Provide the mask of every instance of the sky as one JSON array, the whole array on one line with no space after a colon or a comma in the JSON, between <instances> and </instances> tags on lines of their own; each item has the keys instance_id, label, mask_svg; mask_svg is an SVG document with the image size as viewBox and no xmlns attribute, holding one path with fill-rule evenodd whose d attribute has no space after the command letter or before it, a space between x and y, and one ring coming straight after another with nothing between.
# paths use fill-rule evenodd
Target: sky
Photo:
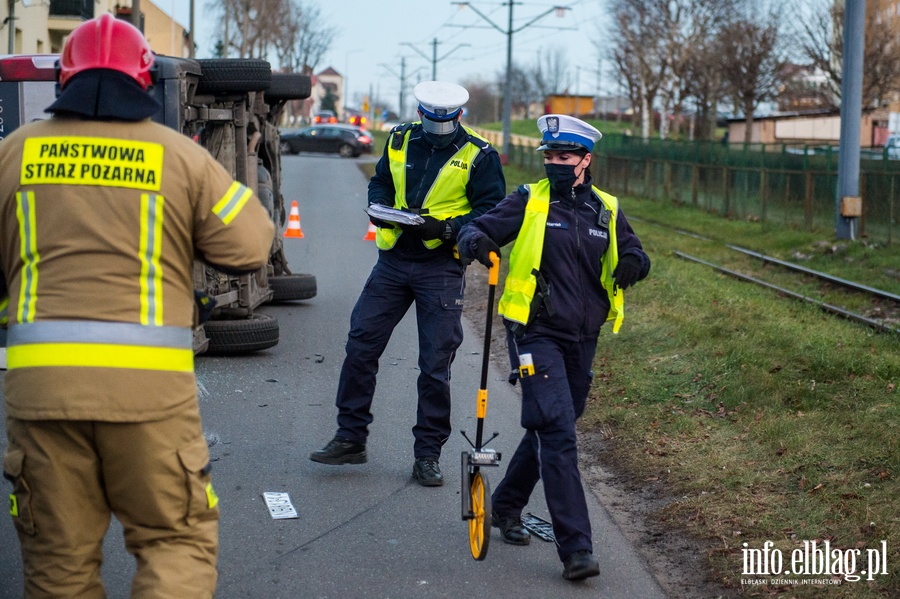
<instances>
[{"instance_id":1,"label":"sky","mask_svg":"<svg viewBox=\"0 0 900 599\"><path fill-rule=\"evenodd\" d=\"M595 40L612 34L605 0L524 0L513 2L513 25L509 28L509 3L505 0L472 0L471 4L495 24L496 28L470 8L454 5L451 0L303 0L319 6L321 20L337 30L331 48L317 68L316 73L330 66L344 76L349 92L349 106L359 106L364 95L372 95L397 109L402 79L406 82L406 107L415 106L411 93L415 82L432 79L433 40L437 40L437 79L458 83L479 78L486 81L495 81L505 73L508 40L512 40L514 63L529 68L535 65L541 51L562 50L570 64L567 75L571 93L589 94L617 92L609 87L612 75L609 60L599 63ZM195 0L198 58L210 58L212 26L201 17L206 0ZM156 4L187 28L189 23L189 2L185 0L154 0ZM553 11L530 24L532 20L557 5L570 7L561 18Z\"/></svg>"}]
</instances>

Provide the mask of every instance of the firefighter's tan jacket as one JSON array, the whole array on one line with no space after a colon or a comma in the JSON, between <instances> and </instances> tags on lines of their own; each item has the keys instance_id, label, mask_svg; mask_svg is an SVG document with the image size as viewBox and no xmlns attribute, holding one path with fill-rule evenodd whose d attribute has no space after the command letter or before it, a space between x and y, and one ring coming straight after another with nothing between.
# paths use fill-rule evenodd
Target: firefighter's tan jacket
<instances>
[{"instance_id":1,"label":"firefighter's tan jacket","mask_svg":"<svg viewBox=\"0 0 900 599\"><path fill-rule=\"evenodd\" d=\"M19 128L0 143L0 264L8 286L9 322L5 395L8 415L20 419L63 419L137 422L165 418L197 400L191 336L195 317L192 272L194 254L218 266L241 271L255 270L266 263L275 227L250 189L234 181L209 153L186 136L148 120L134 123L93 121L56 117Z\"/></svg>"}]
</instances>

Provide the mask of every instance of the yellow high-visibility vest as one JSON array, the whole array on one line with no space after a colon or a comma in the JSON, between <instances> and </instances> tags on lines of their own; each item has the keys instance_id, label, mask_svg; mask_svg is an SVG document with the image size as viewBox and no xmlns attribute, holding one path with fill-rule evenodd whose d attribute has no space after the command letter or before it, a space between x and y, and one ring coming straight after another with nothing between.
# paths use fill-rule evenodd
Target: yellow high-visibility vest
<instances>
[{"instance_id":1,"label":"yellow high-visibility vest","mask_svg":"<svg viewBox=\"0 0 900 599\"><path fill-rule=\"evenodd\" d=\"M524 186L529 195L522 226L510 254L509 271L504 283L504 290L498 305L498 311L503 317L515 322L527 325L536 288L537 280L534 272L540 269L547 220L550 202L550 184L547 178L537 183ZM616 230L616 219L618 204L616 197L593 187L592 191L611 213L609 225L609 247L602 257L601 284L609 297L610 307L606 320L613 321L613 334L618 332L624 317L624 295L622 289L616 289L612 275L618 262L618 252Z\"/></svg>"},{"instance_id":2,"label":"yellow high-visibility vest","mask_svg":"<svg viewBox=\"0 0 900 599\"><path fill-rule=\"evenodd\" d=\"M466 193L466 188L470 175L473 162L482 148L470 142L465 145L444 164L426 195L421 208L427 210L427 214L439 220L443 220L468 213L471 209ZM395 189L394 209L408 209L406 201L406 157L410 134L410 128L404 132L403 145L398 149L394 149L392 142L388 146L388 157ZM386 250L393 248L402 233L401 229L378 228L376 235L376 244L379 249ZM423 244L429 249L435 249L443 243L441 239L423 240ZM482 138L469 129L464 127L470 136L485 142Z\"/></svg>"}]
</instances>

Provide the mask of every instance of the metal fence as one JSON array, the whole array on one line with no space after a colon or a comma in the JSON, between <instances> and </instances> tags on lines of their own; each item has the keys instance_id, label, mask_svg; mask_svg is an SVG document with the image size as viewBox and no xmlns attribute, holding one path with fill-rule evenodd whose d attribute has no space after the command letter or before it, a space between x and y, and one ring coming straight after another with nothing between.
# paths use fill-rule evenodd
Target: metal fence
<instances>
[{"instance_id":1,"label":"metal fence","mask_svg":"<svg viewBox=\"0 0 900 599\"><path fill-rule=\"evenodd\" d=\"M716 142L675 142L663 140L644 140L627 136L611 134L605 136L595 149L595 176L603 189L618 195L634 195L692 205L730 218L779 223L825 233L834 231L836 215L837 153L801 146L749 144L727 145ZM895 243L899 232L897 222L900 205L900 161L865 159L861 161L860 195L863 199L863 210L857 233L869 241L888 244ZM510 149L509 162L526 169L542 170L542 156L535 149L538 139L523 143L514 139Z\"/></svg>"}]
</instances>

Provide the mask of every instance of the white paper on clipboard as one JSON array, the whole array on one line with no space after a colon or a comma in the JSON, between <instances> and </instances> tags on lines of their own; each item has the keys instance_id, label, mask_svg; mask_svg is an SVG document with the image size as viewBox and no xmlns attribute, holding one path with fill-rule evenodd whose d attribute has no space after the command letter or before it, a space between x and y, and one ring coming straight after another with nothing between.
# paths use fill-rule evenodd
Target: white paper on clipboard
<instances>
[{"instance_id":1,"label":"white paper on clipboard","mask_svg":"<svg viewBox=\"0 0 900 599\"><path fill-rule=\"evenodd\" d=\"M366 210L367 213L370 217L389 222L408 225L416 225L425 223L423 218L416 214L400 210L381 204L374 203L369 205Z\"/></svg>"}]
</instances>

